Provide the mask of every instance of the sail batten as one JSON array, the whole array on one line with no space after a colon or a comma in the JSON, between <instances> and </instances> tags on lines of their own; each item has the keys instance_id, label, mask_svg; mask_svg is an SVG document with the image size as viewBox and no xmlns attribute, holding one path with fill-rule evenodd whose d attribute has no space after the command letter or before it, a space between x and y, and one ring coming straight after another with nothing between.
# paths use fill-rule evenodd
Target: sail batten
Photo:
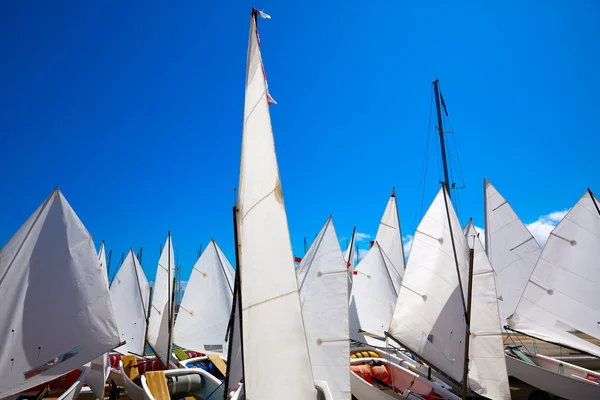
<instances>
[{"instance_id":1,"label":"sail batten","mask_svg":"<svg viewBox=\"0 0 600 400\"><path fill-rule=\"evenodd\" d=\"M6 245L0 254L0 321L0 378L0 397L7 397L56 378L93 360L119 344L119 337L108 289L105 269L101 267L92 238L79 218L59 190L55 189Z\"/></svg>"},{"instance_id":2,"label":"sail batten","mask_svg":"<svg viewBox=\"0 0 600 400\"><path fill-rule=\"evenodd\" d=\"M600 255L600 214L596 206L597 198L588 190L552 231L529 279L515 312L509 320L510 328L537 337L547 337L571 347L577 348L595 355L600 355L600 347L582 343L574 333L580 331L596 338L600 338L598 323L600 319L600 292L597 287L600 282L597 272Z\"/></svg>"},{"instance_id":3,"label":"sail batten","mask_svg":"<svg viewBox=\"0 0 600 400\"><path fill-rule=\"evenodd\" d=\"M308 399L316 396L300 303L296 274L281 186L269 111L270 100L260 52L256 20L260 12L253 10L251 15L248 48L244 120L237 211L238 235L241 281L243 352L245 393L247 398L274 399L284 395L290 399Z\"/></svg>"}]
</instances>

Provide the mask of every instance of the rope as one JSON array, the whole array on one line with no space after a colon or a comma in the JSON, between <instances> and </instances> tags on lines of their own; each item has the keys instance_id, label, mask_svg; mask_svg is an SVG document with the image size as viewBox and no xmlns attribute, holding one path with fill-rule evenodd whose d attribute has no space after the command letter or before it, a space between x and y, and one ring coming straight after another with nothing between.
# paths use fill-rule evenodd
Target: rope
<instances>
[{"instance_id":1,"label":"rope","mask_svg":"<svg viewBox=\"0 0 600 400\"><path fill-rule=\"evenodd\" d=\"M430 105L428 125L426 140L425 152L423 164L421 172L421 185L419 189L415 210L413 225L416 227L418 222L417 217L420 221L422 214L423 210L424 198L427 177L428 161L428 156L430 144L431 130L431 125L433 105L433 89L430 95Z\"/></svg>"}]
</instances>

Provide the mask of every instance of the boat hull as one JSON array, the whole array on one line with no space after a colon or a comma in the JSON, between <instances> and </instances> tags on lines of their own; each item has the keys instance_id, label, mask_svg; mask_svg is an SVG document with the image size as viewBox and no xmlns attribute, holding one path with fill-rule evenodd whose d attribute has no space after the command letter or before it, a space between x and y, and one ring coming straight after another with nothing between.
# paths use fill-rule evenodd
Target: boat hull
<instances>
[{"instance_id":1,"label":"boat hull","mask_svg":"<svg viewBox=\"0 0 600 400\"><path fill-rule=\"evenodd\" d=\"M586 380L585 378L576 378L571 375L564 374L548 369L553 363L558 367L560 363L568 370L582 368L542 356L530 356L537 361L548 361L543 366L530 364L514 357L506 355L506 361L508 374L530 385L548 393L570 400L589 399L600 398L600 384Z\"/></svg>"}]
</instances>

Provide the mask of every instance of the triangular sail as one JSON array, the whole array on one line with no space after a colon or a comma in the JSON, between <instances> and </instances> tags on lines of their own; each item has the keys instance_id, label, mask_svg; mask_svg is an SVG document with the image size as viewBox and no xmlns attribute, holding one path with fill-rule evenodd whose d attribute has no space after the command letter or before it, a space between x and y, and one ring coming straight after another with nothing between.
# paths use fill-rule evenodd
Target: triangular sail
<instances>
[{"instance_id":1,"label":"triangular sail","mask_svg":"<svg viewBox=\"0 0 600 400\"><path fill-rule=\"evenodd\" d=\"M358 274L354 276L350 301L350 338L359 342L377 346L384 345L385 331L390 324L397 298L397 294L390 273L391 265L389 265L378 242L375 242L364 258L362 258L356 270Z\"/></svg>"},{"instance_id":2,"label":"triangular sail","mask_svg":"<svg viewBox=\"0 0 600 400\"><path fill-rule=\"evenodd\" d=\"M168 366L171 358L173 311L172 299L174 286L173 281L175 276L174 271L175 262L171 236L170 231L159 260L154 285L147 337L148 344L164 366Z\"/></svg>"},{"instance_id":3,"label":"triangular sail","mask_svg":"<svg viewBox=\"0 0 600 400\"><path fill-rule=\"evenodd\" d=\"M416 230L401 289L398 298L389 332L393 337L432 365L452 377L456 382L461 382L463 377L464 355L464 342L466 329L465 312L455 257L457 258L461 281L466 285L468 277L468 245L449 197L442 187ZM452 243L452 236L454 240L455 253Z\"/></svg>"},{"instance_id":4,"label":"triangular sail","mask_svg":"<svg viewBox=\"0 0 600 400\"><path fill-rule=\"evenodd\" d=\"M57 187L0 252L0 368L0 398L15 394L58 377L89 362L119 344L119 337L106 282L106 271L100 266L92 237Z\"/></svg>"},{"instance_id":5,"label":"triangular sail","mask_svg":"<svg viewBox=\"0 0 600 400\"><path fill-rule=\"evenodd\" d=\"M114 310L115 317L118 326L121 339L125 344L115 349L117 351L123 354L132 353L130 354L144 355L146 340L146 327L147 311L150 294L150 286L147 280L139 262L131 248L115 276L110 287L110 295L113 304L117 305Z\"/></svg>"},{"instance_id":6,"label":"triangular sail","mask_svg":"<svg viewBox=\"0 0 600 400\"><path fill-rule=\"evenodd\" d=\"M85 376L86 382L97 398L104 399L105 386L110 370L110 366L108 357L108 353L105 353L87 364L89 368ZM98 257L100 265L103 269L107 268L105 249L105 243L102 241ZM105 274L107 287L108 285L108 273Z\"/></svg>"},{"instance_id":7,"label":"triangular sail","mask_svg":"<svg viewBox=\"0 0 600 400\"><path fill-rule=\"evenodd\" d=\"M256 17L261 13L254 9L251 14L248 50L244 120L238 203L239 245L243 308L242 312L244 364L244 381L246 397L266 400L284 397L290 399L308 399L316 396L301 310L293 256L278 169L269 111L269 98L259 46Z\"/></svg>"},{"instance_id":8,"label":"triangular sail","mask_svg":"<svg viewBox=\"0 0 600 400\"><path fill-rule=\"evenodd\" d=\"M492 185L488 180L484 178L485 222L485 235L486 251L490 261L496 273L496 282L500 308L501 326L506 325L506 320L514 311L541 252L541 248L530 232L521 221L510 205Z\"/></svg>"},{"instance_id":9,"label":"triangular sail","mask_svg":"<svg viewBox=\"0 0 600 400\"><path fill-rule=\"evenodd\" d=\"M348 247L345 252L344 257L347 267L348 285L347 283L348 289L348 296L350 296L354 269L355 269L355 262L357 254L355 252L355 241L356 227L354 227L351 239Z\"/></svg>"},{"instance_id":10,"label":"triangular sail","mask_svg":"<svg viewBox=\"0 0 600 400\"><path fill-rule=\"evenodd\" d=\"M300 297L314 379L328 382L333 398L337 400L343 399L350 400L351 396L348 354L350 350L349 342L347 266L342 254L337 235L331 217L327 221L308 251L297 270L297 274L300 291Z\"/></svg>"},{"instance_id":11,"label":"triangular sail","mask_svg":"<svg viewBox=\"0 0 600 400\"><path fill-rule=\"evenodd\" d=\"M400 290L403 274L404 276L405 262L400 223L397 206L395 190L394 188L389 200L379 225L375 240L378 242L389 263L392 267L391 276L393 280L394 286L397 292Z\"/></svg>"},{"instance_id":12,"label":"triangular sail","mask_svg":"<svg viewBox=\"0 0 600 400\"><path fill-rule=\"evenodd\" d=\"M234 278L234 270L214 240L212 240L194 266L183 297L174 329L174 343L181 347L205 353L213 353L228 354L224 346L224 340L231 312Z\"/></svg>"},{"instance_id":13,"label":"triangular sail","mask_svg":"<svg viewBox=\"0 0 600 400\"><path fill-rule=\"evenodd\" d=\"M552 231L533 271L514 315L509 320L511 328L538 338L545 339L600 356L600 348L575 336L576 331L580 331L600 340L600 292L598 282L598 263L600 259L600 215L598 199L588 190Z\"/></svg>"},{"instance_id":14,"label":"triangular sail","mask_svg":"<svg viewBox=\"0 0 600 400\"><path fill-rule=\"evenodd\" d=\"M499 312L494 273L474 225L469 221L464 231L469 246L474 249L474 260L470 330L471 335L469 353L469 387L477 393L492 400L507 400L511 398L505 359L504 347L501 327L498 324Z\"/></svg>"}]
</instances>

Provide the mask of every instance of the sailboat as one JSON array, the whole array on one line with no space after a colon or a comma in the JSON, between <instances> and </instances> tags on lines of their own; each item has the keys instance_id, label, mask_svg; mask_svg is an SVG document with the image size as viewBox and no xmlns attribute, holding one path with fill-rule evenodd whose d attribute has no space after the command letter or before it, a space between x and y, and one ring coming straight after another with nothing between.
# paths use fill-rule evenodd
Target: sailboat
<instances>
[{"instance_id":1,"label":"sailboat","mask_svg":"<svg viewBox=\"0 0 600 400\"><path fill-rule=\"evenodd\" d=\"M251 13L247 65L245 104L239 187L237 204L234 208L234 226L236 249L236 274L233 313L228 336L232 342L229 347L226 392L235 387L243 374L243 389L247 398L274 399L282 398L304 400L314 398L332 399L332 395L327 382L314 380L307 342L301 304L282 191L269 112L269 104L274 102L269 93L260 51L257 27L257 17L270 18L254 8Z\"/></svg>"},{"instance_id":2,"label":"sailboat","mask_svg":"<svg viewBox=\"0 0 600 400\"><path fill-rule=\"evenodd\" d=\"M600 204L589 188L553 230L527 282L523 293L514 313L509 317L507 329L538 339L583 352L600 358L600 348L576 335L578 331L596 338L600 338L598 323L600 319L600 292L597 281L597 267L600 256ZM509 373L521 380L544 391L566 399L600 398L600 374L562 361L512 347L507 350L506 360Z\"/></svg>"},{"instance_id":3,"label":"sailboat","mask_svg":"<svg viewBox=\"0 0 600 400\"><path fill-rule=\"evenodd\" d=\"M356 260L358 255L358 251L355 252L355 243L356 227L354 227L352 235L348 246L344 254L344 259L346 263L347 269L348 291L348 296L351 296L351 292L354 270L355 272Z\"/></svg>"},{"instance_id":4,"label":"sailboat","mask_svg":"<svg viewBox=\"0 0 600 400\"><path fill-rule=\"evenodd\" d=\"M234 279L234 271L231 265L215 241L211 241L194 266L183 297L174 329L174 341L178 346L208 354L208 353L227 354L224 341L231 311Z\"/></svg>"},{"instance_id":5,"label":"sailboat","mask_svg":"<svg viewBox=\"0 0 600 400\"><path fill-rule=\"evenodd\" d=\"M495 274L471 218L463 230L468 244L473 251L473 264L472 303L470 330L469 368L468 375L470 388L479 395L495 400L503 400L511 398L508 376L503 348L503 342L502 329L497 323L500 313L497 295Z\"/></svg>"},{"instance_id":6,"label":"sailboat","mask_svg":"<svg viewBox=\"0 0 600 400\"><path fill-rule=\"evenodd\" d=\"M496 280L500 310L500 324L503 328L506 324L506 320L515 310L526 284L541 253L541 248L531 233L519 218L508 202L488 180L484 178L485 240L487 254L496 274Z\"/></svg>"},{"instance_id":7,"label":"sailboat","mask_svg":"<svg viewBox=\"0 0 600 400\"><path fill-rule=\"evenodd\" d=\"M350 338L355 342L368 344L374 346L385 346L384 332L389 327L405 268L400 226L397 208L395 189L393 189L380 222L375 241L368 252L357 265L353 278L352 290L350 298Z\"/></svg>"},{"instance_id":8,"label":"sailboat","mask_svg":"<svg viewBox=\"0 0 600 400\"><path fill-rule=\"evenodd\" d=\"M115 308L115 316L121 339L125 344L115 349L119 353L124 354L145 355L148 309L152 293L152 289L137 258L131 248L122 264L114 277L110 287L110 294L113 303L120 306Z\"/></svg>"},{"instance_id":9,"label":"sailboat","mask_svg":"<svg viewBox=\"0 0 600 400\"><path fill-rule=\"evenodd\" d=\"M0 398L11 396L52 380L82 366L121 344L109 294L105 269L100 265L92 237L57 187L36 210L0 252L0 320L4 321L0 328L0 360ZM65 330L65 320L69 326Z\"/></svg>"},{"instance_id":10,"label":"sailboat","mask_svg":"<svg viewBox=\"0 0 600 400\"><path fill-rule=\"evenodd\" d=\"M444 178L441 188L416 230L411 251L391 323L385 335L428 365L447 376L448 380L465 399L474 392L496 399L511 398L506 392L507 384L506 371L497 360L503 348L497 325L499 317L494 285L489 282L490 267L479 251L475 259L475 245L469 246L453 206L451 198L438 81L433 82L435 94ZM477 301L476 309L481 313L492 316L496 330L489 331L489 321L483 319L473 322L472 302ZM481 264L476 269L481 276L477 280L480 286L473 295L473 274L475 261ZM394 390L401 391L405 396L416 389L394 386ZM495 363L486 364L486 357L494 357ZM428 395L423 388L415 394L422 396ZM494 338L488 339L480 337L491 333ZM432 387L434 392L442 395L437 387Z\"/></svg>"},{"instance_id":11,"label":"sailboat","mask_svg":"<svg viewBox=\"0 0 600 400\"><path fill-rule=\"evenodd\" d=\"M300 299L306 332L310 358L314 379L328 382L333 400L351 400L351 395L349 365L348 355L350 350L348 319L348 306L347 263L343 256L333 222L330 216L306 254L296 271L300 293Z\"/></svg>"}]
</instances>

